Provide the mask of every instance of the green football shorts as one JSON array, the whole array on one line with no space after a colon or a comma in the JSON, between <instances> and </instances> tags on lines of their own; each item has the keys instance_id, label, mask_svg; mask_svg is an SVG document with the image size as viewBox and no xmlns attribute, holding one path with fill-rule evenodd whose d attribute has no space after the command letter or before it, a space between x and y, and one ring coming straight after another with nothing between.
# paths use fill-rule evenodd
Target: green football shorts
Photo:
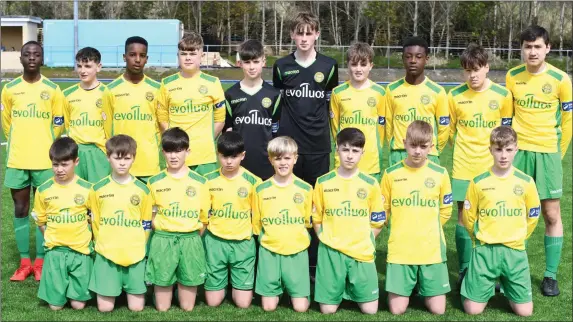
<instances>
[{"instance_id":1,"label":"green football shorts","mask_svg":"<svg viewBox=\"0 0 573 322\"><path fill-rule=\"evenodd\" d=\"M77 252L67 247L56 247L47 251L45 255L40 284L38 292L38 297L51 305L58 306L64 306L68 299L79 301L86 301L92 298L88 288L93 268L93 260L91 256Z\"/></svg>"},{"instance_id":2,"label":"green football shorts","mask_svg":"<svg viewBox=\"0 0 573 322\"><path fill-rule=\"evenodd\" d=\"M461 295L466 298L474 302L485 303L495 294L495 285L498 277L505 296L511 301L518 304L528 303L532 301L532 295L531 278L527 255L526 251L513 249L500 244L490 245L477 245L474 249L473 249L468 270L462 283L461 290Z\"/></svg>"},{"instance_id":3,"label":"green football shorts","mask_svg":"<svg viewBox=\"0 0 573 322\"><path fill-rule=\"evenodd\" d=\"M410 296L415 284L419 283L419 293L421 296L428 297L442 295L447 293L451 290L450 288L448 272L446 262L441 263L425 265L408 265L387 263L386 282L386 291L401 296Z\"/></svg>"},{"instance_id":4,"label":"green football shorts","mask_svg":"<svg viewBox=\"0 0 573 322\"><path fill-rule=\"evenodd\" d=\"M155 285L166 287L170 286L176 283L186 286L197 286L205 283L206 271L206 264L204 248L199 231L187 233L178 233L159 231L155 230L151 240L145 276L146 281Z\"/></svg>"},{"instance_id":5,"label":"green football shorts","mask_svg":"<svg viewBox=\"0 0 573 322\"><path fill-rule=\"evenodd\" d=\"M468 180L464 180L452 178L451 183L452 193L454 202L455 201L465 201L466 196L468 187L469 187L470 181Z\"/></svg>"},{"instance_id":6,"label":"green football shorts","mask_svg":"<svg viewBox=\"0 0 573 322\"><path fill-rule=\"evenodd\" d=\"M377 275L376 266L374 262L360 262L320 242L318 251L315 291L314 300L320 303L334 305L340 304L343 298L349 300L359 303L364 303L374 301L379 298L378 276Z\"/></svg>"},{"instance_id":7,"label":"green football shorts","mask_svg":"<svg viewBox=\"0 0 573 322\"><path fill-rule=\"evenodd\" d=\"M517 168L533 178L535 182L541 200L561 198L563 193L563 170L560 152L552 153L544 153L520 150L519 150L514 158L513 165Z\"/></svg>"},{"instance_id":8,"label":"green football shorts","mask_svg":"<svg viewBox=\"0 0 573 322\"><path fill-rule=\"evenodd\" d=\"M292 298L302 298L310 296L310 285L308 253L306 249L298 253L290 255L283 255L272 252L260 245L258 260L255 288L256 293L262 296L269 297L280 296L285 289Z\"/></svg>"},{"instance_id":9,"label":"green football shorts","mask_svg":"<svg viewBox=\"0 0 573 322\"><path fill-rule=\"evenodd\" d=\"M407 158L407 154L406 150L392 150L390 151L389 160L389 166L391 166ZM433 162L439 165L440 165L440 161L438 156L431 155L427 155L428 159Z\"/></svg>"},{"instance_id":10,"label":"green football shorts","mask_svg":"<svg viewBox=\"0 0 573 322\"><path fill-rule=\"evenodd\" d=\"M4 184L7 188L14 189L22 189L30 186L34 187L38 187L53 176L53 172L52 169L38 170L28 170L11 168L7 168L5 174Z\"/></svg>"},{"instance_id":11,"label":"green football shorts","mask_svg":"<svg viewBox=\"0 0 573 322\"><path fill-rule=\"evenodd\" d=\"M219 163L215 162L213 163L209 163L197 165L189 166L190 169L194 171L203 176L220 168Z\"/></svg>"},{"instance_id":12,"label":"green football shorts","mask_svg":"<svg viewBox=\"0 0 573 322\"><path fill-rule=\"evenodd\" d=\"M75 173L81 178L92 183L96 183L111 173L111 168L106 155L103 151L94 144L79 144L78 154L79 162L75 169Z\"/></svg>"},{"instance_id":13,"label":"green football shorts","mask_svg":"<svg viewBox=\"0 0 573 322\"><path fill-rule=\"evenodd\" d=\"M144 279L145 269L145 259L126 267L118 265L97 253L96 254L91 279L89 285L89 289L99 295L111 297L116 297L120 295L123 289L127 294L144 294L147 290Z\"/></svg>"},{"instance_id":14,"label":"green football shorts","mask_svg":"<svg viewBox=\"0 0 573 322\"><path fill-rule=\"evenodd\" d=\"M224 289L228 284L229 269L231 276L231 284L234 289L241 290L252 290L254 286L254 280L256 252L254 238L247 240L229 240L223 239L213 234L209 231L206 231L203 239L206 251L207 271L207 276L204 288L208 291L216 291Z\"/></svg>"}]
</instances>

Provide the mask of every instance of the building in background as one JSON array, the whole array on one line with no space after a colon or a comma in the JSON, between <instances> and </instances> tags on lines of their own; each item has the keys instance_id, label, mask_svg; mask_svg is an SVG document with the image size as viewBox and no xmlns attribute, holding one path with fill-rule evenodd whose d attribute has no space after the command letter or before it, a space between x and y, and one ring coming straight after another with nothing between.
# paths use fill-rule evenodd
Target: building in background
<instances>
[{"instance_id":1,"label":"building in background","mask_svg":"<svg viewBox=\"0 0 573 322\"><path fill-rule=\"evenodd\" d=\"M20 50L23 44L32 40L38 41L38 28L42 23L42 19L34 16L2 16L0 17L1 53L1 70L6 71L21 72L23 70L19 60L20 56Z\"/></svg>"}]
</instances>

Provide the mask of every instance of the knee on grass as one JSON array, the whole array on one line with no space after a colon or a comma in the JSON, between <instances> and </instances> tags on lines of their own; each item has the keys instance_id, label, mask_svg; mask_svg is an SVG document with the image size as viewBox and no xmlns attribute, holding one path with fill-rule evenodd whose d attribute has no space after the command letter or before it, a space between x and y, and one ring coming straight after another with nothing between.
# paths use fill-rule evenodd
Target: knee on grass
<instances>
[{"instance_id":1,"label":"knee on grass","mask_svg":"<svg viewBox=\"0 0 573 322\"><path fill-rule=\"evenodd\" d=\"M86 303L81 301L71 301L70 303L72 308L75 310L81 310L85 308Z\"/></svg>"}]
</instances>

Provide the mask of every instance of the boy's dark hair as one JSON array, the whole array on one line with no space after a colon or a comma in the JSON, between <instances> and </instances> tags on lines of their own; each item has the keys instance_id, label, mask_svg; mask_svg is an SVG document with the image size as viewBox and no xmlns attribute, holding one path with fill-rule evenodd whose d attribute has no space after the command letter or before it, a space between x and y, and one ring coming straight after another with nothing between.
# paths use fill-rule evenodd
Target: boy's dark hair
<instances>
[{"instance_id":1,"label":"boy's dark hair","mask_svg":"<svg viewBox=\"0 0 573 322\"><path fill-rule=\"evenodd\" d=\"M132 44L141 44L148 48L148 43L143 37L137 36L128 37L125 43L125 52L126 54L128 50L128 46Z\"/></svg>"},{"instance_id":2,"label":"boy's dark hair","mask_svg":"<svg viewBox=\"0 0 573 322\"><path fill-rule=\"evenodd\" d=\"M244 141L241 135L238 132L229 131L222 133L217 142L217 151L226 157L233 157L238 155L245 151Z\"/></svg>"},{"instance_id":3,"label":"boy's dark hair","mask_svg":"<svg viewBox=\"0 0 573 322\"><path fill-rule=\"evenodd\" d=\"M239 56L241 61L247 61L263 57L265 56L263 44L258 40L253 39L249 39L244 42L240 45L238 50Z\"/></svg>"},{"instance_id":4,"label":"boy's dark hair","mask_svg":"<svg viewBox=\"0 0 573 322\"><path fill-rule=\"evenodd\" d=\"M40 49L43 55L43 49L42 45L39 42L32 40L27 42L21 47L21 54L23 54L25 47L29 46L30 45L37 45Z\"/></svg>"},{"instance_id":5,"label":"boy's dark hair","mask_svg":"<svg viewBox=\"0 0 573 322\"><path fill-rule=\"evenodd\" d=\"M364 148L365 144L365 136L363 132L356 128L350 127L342 130L337 134L336 141L338 147L348 144L352 147Z\"/></svg>"},{"instance_id":6,"label":"boy's dark hair","mask_svg":"<svg viewBox=\"0 0 573 322\"><path fill-rule=\"evenodd\" d=\"M78 157L78 146L76 142L72 138L68 137L60 137L53 142L49 150L49 157L52 162L75 161Z\"/></svg>"},{"instance_id":7,"label":"boy's dark hair","mask_svg":"<svg viewBox=\"0 0 573 322\"><path fill-rule=\"evenodd\" d=\"M548 31L544 28L540 26L534 25L533 25L523 30L520 36L520 46L521 44L522 46L525 41L532 42L541 37L546 45L549 45L549 35Z\"/></svg>"},{"instance_id":8,"label":"boy's dark hair","mask_svg":"<svg viewBox=\"0 0 573 322\"><path fill-rule=\"evenodd\" d=\"M407 47L419 46L423 48L424 48L426 56L427 55L428 55L429 50L427 41L423 38L417 36L413 36L406 39L403 44L403 53Z\"/></svg>"},{"instance_id":9,"label":"boy's dark hair","mask_svg":"<svg viewBox=\"0 0 573 322\"><path fill-rule=\"evenodd\" d=\"M165 152L178 152L189 149L189 137L187 133L179 127L175 127L167 130L163 133L161 141L162 150Z\"/></svg>"},{"instance_id":10,"label":"boy's dark hair","mask_svg":"<svg viewBox=\"0 0 573 322\"><path fill-rule=\"evenodd\" d=\"M135 157L137 149L137 144L135 140L130 136L122 134L114 136L107 140L105 147L106 147L107 155L109 158L112 154L116 153L119 157L123 157L127 155L131 155Z\"/></svg>"},{"instance_id":11,"label":"boy's dark hair","mask_svg":"<svg viewBox=\"0 0 573 322\"><path fill-rule=\"evenodd\" d=\"M84 47L78 51L75 57L76 62L81 62L86 63L90 61L92 61L98 65L101 61L101 53L96 49L92 47Z\"/></svg>"},{"instance_id":12,"label":"boy's dark hair","mask_svg":"<svg viewBox=\"0 0 573 322\"><path fill-rule=\"evenodd\" d=\"M488 62L489 57L487 51L481 46L472 42L462 53L460 57L461 66L465 69L469 69L480 68L486 66Z\"/></svg>"},{"instance_id":13,"label":"boy's dark hair","mask_svg":"<svg viewBox=\"0 0 573 322\"><path fill-rule=\"evenodd\" d=\"M372 63L374 56L374 51L370 45L366 43L362 42L356 42L350 46L348 50L346 55L346 59L347 63L361 63L365 62L368 63Z\"/></svg>"}]
</instances>

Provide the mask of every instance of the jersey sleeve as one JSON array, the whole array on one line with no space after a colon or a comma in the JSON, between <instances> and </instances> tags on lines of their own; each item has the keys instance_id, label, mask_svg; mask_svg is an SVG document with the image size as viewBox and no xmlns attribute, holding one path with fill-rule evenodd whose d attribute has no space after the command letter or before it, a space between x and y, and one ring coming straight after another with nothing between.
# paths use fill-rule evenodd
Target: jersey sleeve
<instances>
[{"instance_id":1,"label":"jersey sleeve","mask_svg":"<svg viewBox=\"0 0 573 322\"><path fill-rule=\"evenodd\" d=\"M278 131L280 125L281 105L281 94L277 95L276 100L273 106L273 109L271 121L271 131L274 136Z\"/></svg>"},{"instance_id":2,"label":"jersey sleeve","mask_svg":"<svg viewBox=\"0 0 573 322\"><path fill-rule=\"evenodd\" d=\"M505 87L512 93L513 93L513 81L511 75L509 70L506 74L505 82L506 81Z\"/></svg>"},{"instance_id":3,"label":"jersey sleeve","mask_svg":"<svg viewBox=\"0 0 573 322\"><path fill-rule=\"evenodd\" d=\"M457 119L455 102L451 93L448 93L448 105L450 117L449 135L449 139L452 145L454 144L454 137L457 130L456 126L457 124Z\"/></svg>"},{"instance_id":4,"label":"jersey sleeve","mask_svg":"<svg viewBox=\"0 0 573 322\"><path fill-rule=\"evenodd\" d=\"M152 199L150 191L149 193L144 194L143 199L140 205L141 216L142 226L145 232L146 240L149 238L152 227L152 208L153 204Z\"/></svg>"},{"instance_id":5,"label":"jersey sleeve","mask_svg":"<svg viewBox=\"0 0 573 322\"><path fill-rule=\"evenodd\" d=\"M90 191L88 199L89 208L92 215L92 220L91 218L92 226L92 230L94 239L97 243L97 241L99 230L99 223L100 211L96 192L92 188Z\"/></svg>"},{"instance_id":6,"label":"jersey sleeve","mask_svg":"<svg viewBox=\"0 0 573 322\"><path fill-rule=\"evenodd\" d=\"M564 79L561 81L559 89L559 100L561 104L561 122L562 134L560 146L562 159L563 159L567 151L572 138L573 129L572 126L572 117L573 103L572 84L571 80L568 75L564 75Z\"/></svg>"},{"instance_id":7,"label":"jersey sleeve","mask_svg":"<svg viewBox=\"0 0 573 322\"><path fill-rule=\"evenodd\" d=\"M275 88L282 89L283 87L281 72L276 62L275 63L273 66L273 85Z\"/></svg>"},{"instance_id":8,"label":"jersey sleeve","mask_svg":"<svg viewBox=\"0 0 573 322\"><path fill-rule=\"evenodd\" d=\"M388 143L389 145L393 135L393 98L392 94L388 88L386 92L386 115L385 136Z\"/></svg>"},{"instance_id":9,"label":"jersey sleeve","mask_svg":"<svg viewBox=\"0 0 573 322\"><path fill-rule=\"evenodd\" d=\"M338 86L338 66L336 62L331 69L327 82L325 90L327 91L327 97L329 97L328 93L332 91L334 88Z\"/></svg>"},{"instance_id":10,"label":"jersey sleeve","mask_svg":"<svg viewBox=\"0 0 573 322\"><path fill-rule=\"evenodd\" d=\"M113 114L115 102L115 98L112 92L108 90L105 90L102 96L102 116L104 127L105 136L108 138L111 138L113 134L112 132L113 126Z\"/></svg>"},{"instance_id":11,"label":"jersey sleeve","mask_svg":"<svg viewBox=\"0 0 573 322\"><path fill-rule=\"evenodd\" d=\"M442 176L442 179L440 191L440 222L442 226L450 219L452 211L453 202L453 198L451 189L451 185L447 169Z\"/></svg>"},{"instance_id":12,"label":"jersey sleeve","mask_svg":"<svg viewBox=\"0 0 573 322\"><path fill-rule=\"evenodd\" d=\"M377 101L377 105L378 123L377 127L379 138L379 142L377 143L381 146L385 145L384 144L385 136L386 112L386 98L384 94L381 99Z\"/></svg>"},{"instance_id":13,"label":"jersey sleeve","mask_svg":"<svg viewBox=\"0 0 573 322\"><path fill-rule=\"evenodd\" d=\"M537 189L533 180L530 180L527 186L527 190L525 195L526 199L525 202L526 206L527 222L527 233L526 240L530 237L534 230L537 225L539 217L541 210L540 201Z\"/></svg>"},{"instance_id":14,"label":"jersey sleeve","mask_svg":"<svg viewBox=\"0 0 573 322\"><path fill-rule=\"evenodd\" d=\"M63 111L64 129L64 133L67 133L69 136L70 125L71 109L71 105L68 100L69 99L65 98L63 104Z\"/></svg>"},{"instance_id":15,"label":"jersey sleeve","mask_svg":"<svg viewBox=\"0 0 573 322\"><path fill-rule=\"evenodd\" d=\"M472 239L475 240L474 229L475 224L477 220L477 216L479 204L479 195L475 184L473 180L471 180L467 191L466 196L463 207L463 214L462 218L463 224Z\"/></svg>"},{"instance_id":16,"label":"jersey sleeve","mask_svg":"<svg viewBox=\"0 0 573 322\"><path fill-rule=\"evenodd\" d=\"M211 203L210 194L207 182L206 183L201 185L201 206L199 218L199 221L206 225L209 223L209 212L211 208Z\"/></svg>"},{"instance_id":17,"label":"jersey sleeve","mask_svg":"<svg viewBox=\"0 0 573 322\"><path fill-rule=\"evenodd\" d=\"M330 100L330 126L332 138L335 142L337 134L340 130L340 100L337 94L333 93Z\"/></svg>"},{"instance_id":18,"label":"jersey sleeve","mask_svg":"<svg viewBox=\"0 0 573 322\"><path fill-rule=\"evenodd\" d=\"M64 109L65 98L61 90L58 85L55 90L54 95L52 102L53 124L53 128L55 137L60 137L64 130L64 113L63 109Z\"/></svg>"},{"instance_id":19,"label":"jersey sleeve","mask_svg":"<svg viewBox=\"0 0 573 322\"><path fill-rule=\"evenodd\" d=\"M318 183L316 183L315 188L313 192L313 207L312 220L313 224L322 224L324 207L323 193L322 184Z\"/></svg>"},{"instance_id":20,"label":"jersey sleeve","mask_svg":"<svg viewBox=\"0 0 573 322\"><path fill-rule=\"evenodd\" d=\"M369 196L370 214L370 224L372 228L378 228L376 229L382 228L386 220L386 212L383 203L383 199L380 186L378 185L374 185L371 192Z\"/></svg>"},{"instance_id":21,"label":"jersey sleeve","mask_svg":"<svg viewBox=\"0 0 573 322\"><path fill-rule=\"evenodd\" d=\"M212 96L214 107L214 123L221 123L225 122L226 110L225 108L226 104L225 94L222 87L221 83L219 79L217 79L214 85L214 92Z\"/></svg>"},{"instance_id":22,"label":"jersey sleeve","mask_svg":"<svg viewBox=\"0 0 573 322\"><path fill-rule=\"evenodd\" d=\"M253 196L252 211L252 220L253 234L258 235L260 235L262 229L260 202L260 194L255 191L254 198ZM255 189L256 191L256 186Z\"/></svg>"},{"instance_id":23,"label":"jersey sleeve","mask_svg":"<svg viewBox=\"0 0 573 322\"><path fill-rule=\"evenodd\" d=\"M391 178L389 178L389 176L385 170L380 186L381 186L381 200L383 207L383 212L384 210L386 216L385 223L388 223L390 219L391 213Z\"/></svg>"},{"instance_id":24,"label":"jersey sleeve","mask_svg":"<svg viewBox=\"0 0 573 322\"><path fill-rule=\"evenodd\" d=\"M438 127L437 131L438 133L437 141L438 143L437 149L440 154L445 147L449 138L450 128L450 117L447 98L445 90L442 90L438 95L436 111L436 116Z\"/></svg>"},{"instance_id":25,"label":"jersey sleeve","mask_svg":"<svg viewBox=\"0 0 573 322\"><path fill-rule=\"evenodd\" d=\"M229 92L229 90L228 90L224 92L225 96L225 110L226 114L225 119L225 125L223 129L223 132L233 127L233 118L232 120L233 113L232 108L229 102L231 101L231 96Z\"/></svg>"},{"instance_id":26,"label":"jersey sleeve","mask_svg":"<svg viewBox=\"0 0 573 322\"><path fill-rule=\"evenodd\" d=\"M312 187L308 193L307 191L307 195L305 199L304 208L305 227L308 228L312 228L312 222L313 202L313 191Z\"/></svg>"},{"instance_id":27,"label":"jersey sleeve","mask_svg":"<svg viewBox=\"0 0 573 322\"><path fill-rule=\"evenodd\" d=\"M12 101L11 92L4 87L1 93L1 114L3 134L6 139L9 139L10 128L11 126L11 121Z\"/></svg>"},{"instance_id":28,"label":"jersey sleeve","mask_svg":"<svg viewBox=\"0 0 573 322\"><path fill-rule=\"evenodd\" d=\"M42 193L36 192L34 198L34 206L32 211L31 214L34 219L37 226L42 226L46 225L47 221L47 217L46 208L44 202L43 203Z\"/></svg>"},{"instance_id":29,"label":"jersey sleeve","mask_svg":"<svg viewBox=\"0 0 573 322\"><path fill-rule=\"evenodd\" d=\"M501 108L500 110L501 114L501 125L511 126L512 124L512 120L514 113L513 99L513 95L511 91L508 91L508 94L503 98Z\"/></svg>"},{"instance_id":30,"label":"jersey sleeve","mask_svg":"<svg viewBox=\"0 0 573 322\"><path fill-rule=\"evenodd\" d=\"M157 102L157 113L156 111L158 122L161 123L168 123L169 121L169 113L168 115L169 107L169 102L170 100L168 91L164 84L162 83L159 90Z\"/></svg>"}]
</instances>

